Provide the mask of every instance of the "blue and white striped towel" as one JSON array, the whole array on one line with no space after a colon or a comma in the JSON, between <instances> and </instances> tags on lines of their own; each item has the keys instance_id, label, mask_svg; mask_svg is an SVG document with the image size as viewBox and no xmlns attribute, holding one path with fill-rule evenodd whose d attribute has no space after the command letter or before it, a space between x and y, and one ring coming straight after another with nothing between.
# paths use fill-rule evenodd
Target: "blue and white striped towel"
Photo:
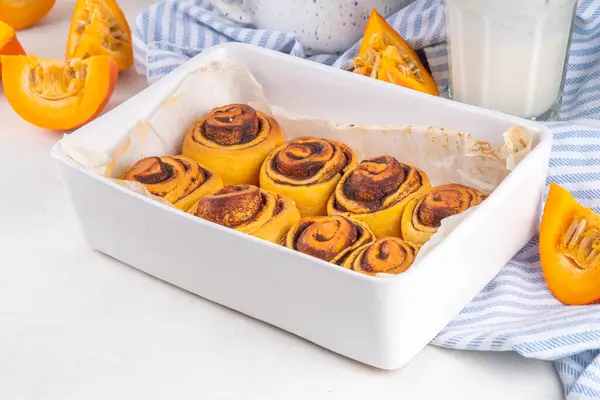
<instances>
[{"instance_id":1,"label":"blue and white striped towel","mask_svg":"<svg viewBox=\"0 0 600 400\"><path fill-rule=\"evenodd\" d=\"M433 341L434 345L457 349L505 351L516 351L524 356L553 361L560 376L568 399L600 398L600 306L567 307L558 302L548 290L539 265L538 238L534 239L519 252L487 287ZM600 213L600 0L581 0L579 4L560 121L550 124L554 134L553 149L549 167L548 182L554 181L567 189L581 202ZM162 0L140 15L136 21L134 43L136 69L152 83L207 47L230 41L241 41L304 57L304 51L292 34L250 29L234 25L214 12L208 0L182 1ZM443 11L443 0L419 0L387 19L415 48L424 49L434 76L442 91L447 85L448 78ZM331 55L311 56L314 61L340 67L356 54L357 44L341 56Z\"/></svg>"}]
</instances>

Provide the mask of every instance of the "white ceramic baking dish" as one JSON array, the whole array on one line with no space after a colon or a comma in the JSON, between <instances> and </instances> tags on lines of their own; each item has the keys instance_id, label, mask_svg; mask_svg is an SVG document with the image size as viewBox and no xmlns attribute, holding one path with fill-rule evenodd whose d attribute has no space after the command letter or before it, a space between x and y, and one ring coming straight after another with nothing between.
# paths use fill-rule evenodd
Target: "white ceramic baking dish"
<instances>
[{"instance_id":1,"label":"white ceramic baking dish","mask_svg":"<svg viewBox=\"0 0 600 400\"><path fill-rule=\"evenodd\" d=\"M226 44L206 51L115 109L73 133L108 148L121 142L135 122L146 117L175 90L188 73L201 66L227 57L246 65L263 87L270 102L291 111L344 123L402 124L442 126L472 133L474 137L501 146L501 132L516 124L526 126L535 136L533 149L480 207L417 264L401 275L391 278L369 277L205 221L141 196L83 168L62 153L58 144L52 153L80 221L83 234L90 246L149 274L213 301L283 329L340 354L382 369L396 369L408 362L481 290L537 231L551 145L551 133L542 125L490 111L445 100L268 50L243 44Z\"/></svg>"}]
</instances>

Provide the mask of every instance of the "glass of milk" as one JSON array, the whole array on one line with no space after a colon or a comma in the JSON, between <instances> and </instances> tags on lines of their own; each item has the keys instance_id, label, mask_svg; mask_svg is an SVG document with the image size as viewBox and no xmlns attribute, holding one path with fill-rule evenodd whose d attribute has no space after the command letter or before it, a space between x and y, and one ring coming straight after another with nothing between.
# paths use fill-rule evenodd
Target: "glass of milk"
<instances>
[{"instance_id":1,"label":"glass of milk","mask_svg":"<svg viewBox=\"0 0 600 400\"><path fill-rule=\"evenodd\" d=\"M446 0L446 17L450 75L450 95L453 100L503 112L520 117L541 120L551 120L557 118L562 96L577 0Z\"/></svg>"}]
</instances>

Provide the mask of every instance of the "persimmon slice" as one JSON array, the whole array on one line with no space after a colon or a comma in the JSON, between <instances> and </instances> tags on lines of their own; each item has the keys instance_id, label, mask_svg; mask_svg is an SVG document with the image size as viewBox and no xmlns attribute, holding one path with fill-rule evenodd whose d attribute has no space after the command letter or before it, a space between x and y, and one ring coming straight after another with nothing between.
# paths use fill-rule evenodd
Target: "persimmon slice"
<instances>
[{"instance_id":1,"label":"persimmon slice","mask_svg":"<svg viewBox=\"0 0 600 400\"><path fill-rule=\"evenodd\" d=\"M0 22L0 55L18 55L25 54L23 49L16 36L15 32L12 27L1 21ZM1 69L1 63L0 66L0 77L2 76Z\"/></svg>"},{"instance_id":2,"label":"persimmon slice","mask_svg":"<svg viewBox=\"0 0 600 400\"><path fill-rule=\"evenodd\" d=\"M133 56L130 27L122 11L114 0L78 0L73 13L68 37L66 59L85 58L95 55L109 55L117 64L121 71L130 68L133 62Z\"/></svg>"},{"instance_id":3,"label":"persimmon slice","mask_svg":"<svg viewBox=\"0 0 600 400\"><path fill-rule=\"evenodd\" d=\"M23 119L41 128L56 130L69 130L80 126L96 117L102 111L112 94L118 75L118 68L110 56L93 56L85 60L75 59L65 62L39 58L28 56L2 56L3 87L7 99L11 106Z\"/></svg>"},{"instance_id":4,"label":"persimmon slice","mask_svg":"<svg viewBox=\"0 0 600 400\"><path fill-rule=\"evenodd\" d=\"M590 209L579 204L567 190L551 182L547 200L544 209L540 231L540 257L542 269L549 288L556 298L567 305L585 305L600 301L600 216Z\"/></svg>"},{"instance_id":5,"label":"persimmon slice","mask_svg":"<svg viewBox=\"0 0 600 400\"><path fill-rule=\"evenodd\" d=\"M351 68L353 72L368 76L425 93L437 96L439 94L435 82L415 52L374 8L367 23L357 57L351 63Z\"/></svg>"},{"instance_id":6,"label":"persimmon slice","mask_svg":"<svg viewBox=\"0 0 600 400\"><path fill-rule=\"evenodd\" d=\"M55 0L0 0L0 21L4 22L16 30L24 29L33 25L41 20L55 5Z\"/></svg>"}]
</instances>

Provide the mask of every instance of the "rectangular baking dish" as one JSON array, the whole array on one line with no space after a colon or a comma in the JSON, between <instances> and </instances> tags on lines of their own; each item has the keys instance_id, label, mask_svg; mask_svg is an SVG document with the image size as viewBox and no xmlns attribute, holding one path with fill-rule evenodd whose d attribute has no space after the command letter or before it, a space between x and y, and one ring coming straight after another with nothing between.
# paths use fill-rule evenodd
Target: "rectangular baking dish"
<instances>
[{"instance_id":1,"label":"rectangular baking dish","mask_svg":"<svg viewBox=\"0 0 600 400\"><path fill-rule=\"evenodd\" d=\"M91 247L149 274L210 300L290 332L342 355L382 369L395 369L404 365L446 326L537 231L551 145L551 132L540 124L427 95L262 48L241 44L227 44L209 49L115 109L71 134L85 135L100 147L111 148L122 141L135 123L147 116L172 94L188 73L206 64L227 58L245 64L264 88L270 102L295 112L343 123L432 125L469 132L476 138L501 146L503 131L514 125L524 125L534 134L534 147L483 204L417 264L401 275L390 278L369 277L205 221L132 192L82 167L63 154L58 143L51 151L80 222L82 233Z\"/></svg>"}]
</instances>

